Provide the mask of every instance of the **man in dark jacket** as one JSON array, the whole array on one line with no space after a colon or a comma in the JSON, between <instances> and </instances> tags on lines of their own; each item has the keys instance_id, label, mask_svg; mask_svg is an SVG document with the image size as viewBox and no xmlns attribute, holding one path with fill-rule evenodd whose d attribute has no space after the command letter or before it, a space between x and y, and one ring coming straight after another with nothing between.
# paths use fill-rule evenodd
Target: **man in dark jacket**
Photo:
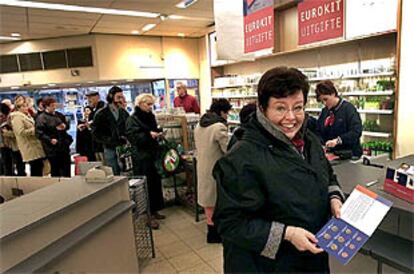
<instances>
[{"instance_id":1,"label":"man in dark jacket","mask_svg":"<svg viewBox=\"0 0 414 274\"><path fill-rule=\"evenodd\" d=\"M92 126L92 133L95 140L103 145L104 151L104 158L107 165L111 166L115 175L120 175L121 170L118 161L118 157L116 151L116 147L126 143L125 123L129 116L128 112L121 107L122 102L123 90L117 86L113 86L108 92L107 99L107 106L101 109L95 114Z\"/></svg>"},{"instance_id":2,"label":"man in dark jacket","mask_svg":"<svg viewBox=\"0 0 414 274\"><path fill-rule=\"evenodd\" d=\"M61 113L56 111L58 104L54 98L50 97L43 100L45 108L44 112L37 116L35 124L36 136L40 139L45 153L51 165L51 173L52 177L71 177L71 170L70 147L73 140L71 136L67 132L70 126L65 116Z\"/></svg>"},{"instance_id":3,"label":"man in dark jacket","mask_svg":"<svg viewBox=\"0 0 414 274\"><path fill-rule=\"evenodd\" d=\"M100 100L99 92L95 90L91 90L87 91L85 95L86 95L88 101L88 105L92 110L88 117L89 126L93 123L96 112L102 108L105 107L105 102ZM96 160L99 161L104 162L104 153L103 145L95 140L94 138L92 141L92 150L94 154Z\"/></svg>"}]
</instances>

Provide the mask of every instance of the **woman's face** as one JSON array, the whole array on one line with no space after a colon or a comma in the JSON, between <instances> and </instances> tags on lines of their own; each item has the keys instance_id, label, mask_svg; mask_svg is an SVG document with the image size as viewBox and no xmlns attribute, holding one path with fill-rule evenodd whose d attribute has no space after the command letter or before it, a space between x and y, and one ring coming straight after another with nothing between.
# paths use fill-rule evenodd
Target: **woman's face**
<instances>
[{"instance_id":1,"label":"woman's face","mask_svg":"<svg viewBox=\"0 0 414 274\"><path fill-rule=\"evenodd\" d=\"M283 98L278 98L270 97L268 102L268 106L264 113L266 117L286 135L289 139L293 139L302 126L305 117L304 110L304 97L302 91L298 91L298 92L290 96Z\"/></svg>"},{"instance_id":2,"label":"woman's face","mask_svg":"<svg viewBox=\"0 0 414 274\"><path fill-rule=\"evenodd\" d=\"M143 111L148 113L152 111L152 107L154 104L154 102L150 101L144 101L139 104L139 108Z\"/></svg>"},{"instance_id":3,"label":"woman's face","mask_svg":"<svg viewBox=\"0 0 414 274\"><path fill-rule=\"evenodd\" d=\"M84 116L86 120L89 116L91 112L92 111L88 108L85 108L84 111Z\"/></svg>"},{"instance_id":4,"label":"woman's face","mask_svg":"<svg viewBox=\"0 0 414 274\"><path fill-rule=\"evenodd\" d=\"M22 105L19 110L24 113L27 114L29 113L29 107L27 103L26 103Z\"/></svg>"},{"instance_id":5,"label":"woman's face","mask_svg":"<svg viewBox=\"0 0 414 274\"><path fill-rule=\"evenodd\" d=\"M331 94L327 95L320 95L318 99L323 105L329 109L333 108L338 102L338 97L335 96L335 94Z\"/></svg>"}]
</instances>

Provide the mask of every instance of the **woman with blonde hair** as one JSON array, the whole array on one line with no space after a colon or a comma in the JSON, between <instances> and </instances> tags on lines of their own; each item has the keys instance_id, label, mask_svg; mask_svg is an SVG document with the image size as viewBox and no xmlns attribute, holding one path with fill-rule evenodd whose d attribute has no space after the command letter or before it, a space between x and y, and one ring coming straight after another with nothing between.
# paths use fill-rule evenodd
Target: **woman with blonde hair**
<instances>
[{"instance_id":1,"label":"woman with blonde hair","mask_svg":"<svg viewBox=\"0 0 414 274\"><path fill-rule=\"evenodd\" d=\"M126 120L126 134L128 139L131 144L133 152L133 172L135 176L141 175L145 175L147 178L148 189L152 218L149 224L153 229L159 229L159 223L155 220L166 218L157 212L163 207L163 196L162 192L161 179L157 171L155 164L159 150L159 146L157 139L162 135L161 131L158 127L155 116L151 111L156 99L152 94L143 93L136 97L135 102L135 112Z\"/></svg>"},{"instance_id":2,"label":"woman with blonde hair","mask_svg":"<svg viewBox=\"0 0 414 274\"><path fill-rule=\"evenodd\" d=\"M39 139L35 135L35 122L33 118L29 113L29 106L27 101L25 97L18 97L15 103L15 109L17 110L10 114L13 131L16 137L17 144L21 154L24 162L29 163L30 167L30 176L43 176L43 161L45 157L45 154Z\"/></svg>"}]
</instances>

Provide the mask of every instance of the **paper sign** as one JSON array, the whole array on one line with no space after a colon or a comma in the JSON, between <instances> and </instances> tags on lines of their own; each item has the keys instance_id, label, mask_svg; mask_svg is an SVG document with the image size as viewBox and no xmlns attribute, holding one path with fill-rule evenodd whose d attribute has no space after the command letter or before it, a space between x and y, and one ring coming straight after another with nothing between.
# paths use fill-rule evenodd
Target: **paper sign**
<instances>
[{"instance_id":1,"label":"paper sign","mask_svg":"<svg viewBox=\"0 0 414 274\"><path fill-rule=\"evenodd\" d=\"M338 259L343 265L347 264L358 251L366 242L376 229L389 210L392 205L392 202L381 197L375 193L359 185L353 191L341 209L341 219L332 218L317 234L318 245L331 255Z\"/></svg>"}]
</instances>

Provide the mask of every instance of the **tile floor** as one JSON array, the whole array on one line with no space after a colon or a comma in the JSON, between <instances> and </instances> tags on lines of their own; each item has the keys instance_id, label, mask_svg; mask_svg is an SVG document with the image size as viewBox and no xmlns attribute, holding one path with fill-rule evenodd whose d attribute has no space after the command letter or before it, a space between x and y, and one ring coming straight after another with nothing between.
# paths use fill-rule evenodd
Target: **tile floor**
<instances>
[{"instance_id":1,"label":"tile floor","mask_svg":"<svg viewBox=\"0 0 414 274\"><path fill-rule=\"evenodd\" d=\"M194 215L182 207L177 206L164 209L161 213L168 217L161 221L159 230L153 230L154 241L156 252L156 258L140 263L140 272L143 274L157 273L174 274L194 273L195 274L210 274L223 273L223 267L222 248L221 244L206 244L206 237L207 227L205 221L195 222ZM348 265L342 266L338 262L331 258L330 262L331 274L348 273L353 273L357 274L366 273L376 273L377 263L370 257L359 254L357 254ZM383 273L402 273L385 265L384 265Z\"/></svg>"},{"instance_id":2,"label":"tile floor","mask_svg":"<svg viewBox=\"0 0 414 274\"><path fill-rule=\"evenodd\" d=\"M170 207L161 212L168 217L164 220L160 221L160 230L153 230L154 241L156 252L156 258L146 261L139 266L142 274L159 273L171 274L178 273L182 274L187 273L207 274L223 273L222 266L222 246L219 244L206 244L206 235L207 229L205 221L195 222L194 216L186 210L181 207Z\"/></svg>"}]
</instances>

